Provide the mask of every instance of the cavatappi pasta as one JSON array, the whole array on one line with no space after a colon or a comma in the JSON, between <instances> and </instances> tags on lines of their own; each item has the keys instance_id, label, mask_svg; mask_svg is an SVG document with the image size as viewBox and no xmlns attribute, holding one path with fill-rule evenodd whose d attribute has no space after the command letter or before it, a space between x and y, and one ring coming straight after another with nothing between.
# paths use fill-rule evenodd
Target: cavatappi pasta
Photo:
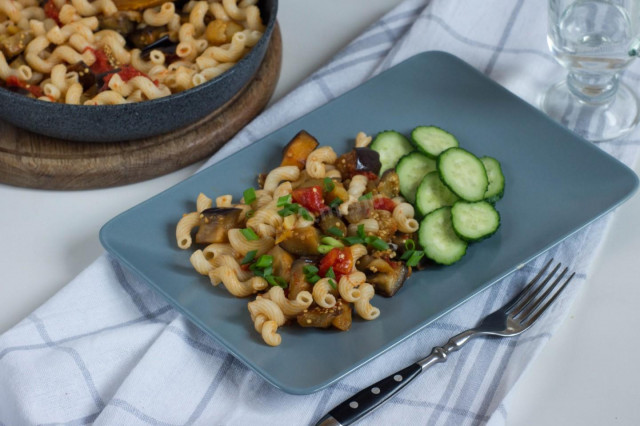
<instances>
[{"instance_id":1,"label":"cavatappi pasta","mask_svg":"<svg viewBox=\"0 0 640 426\"><path fill-rule=\"evenodd\" d=\"M176 226L176 244L183 249L195 248L189 260L197 273L207 277L212 285L221 286L234 296L251 298L247 306L253 327L267 345L278 346L282 340L279 328L291 324L307 327L350 329L353 314L364 320L374 320L382 314L376 303L375 294L391 298L422 259L415 243L417 227L413 207L400 196L398 178L393 170L379 176L380 164L378 153L366 147L371 138L361 132L356 138L356 148L339 157L330 146L319 146L316 139L302 131L286 146L282 163L259 178L259 188L247 188L240 199L228 194L200 194L194 202L194 211L185 213ZM216 13L224 11L231 16L239 16L240 11L224 7L227 2L223 1Z\"/></svg>"},{"instance_id":2,"label":"cavatappi pasta","mask_svg":"<svg viewBox=\"0 0 640 426\"><path fill-rule=\"evenodd\" d=\"M264 31L257 0L209 0L203 1L119 0L0 0L0 87L48 102L91 105L108 105L151 100L189 89L208 81L228 70L258 42Z\"/></svg>"}]
</instances>

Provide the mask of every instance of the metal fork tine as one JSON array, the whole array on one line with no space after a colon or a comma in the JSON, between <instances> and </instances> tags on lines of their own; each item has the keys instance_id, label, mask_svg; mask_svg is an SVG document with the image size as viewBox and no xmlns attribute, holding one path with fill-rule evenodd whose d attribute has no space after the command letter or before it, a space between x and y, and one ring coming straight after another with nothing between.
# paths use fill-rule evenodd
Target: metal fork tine
<instances>
[{"instance_id":1,"label":"metal fork tine","mask_svg":"<svg viewBox=\"0 0 640 426\"><path fill-rule=\"evenodd\" d=\"M528 327L536 321L554 301L559 295L567 286L574 276L575 272L574 271L567 279L563 284L547 302L531 317L526 320L526 323L522 324L524 328Z\"/></svg>"},{"instance_id":2,"label":"metal fork tine","mask_svg":"<svg viewBox=\"0 0 640 426\"><path fill-rule=\"evenodd\" d=\"M555 280L541 296L536 298L526 309L523 309L519 314L514 315L514 320L517 316L522 320L526 319L548 296L556 287L568 270L567 266L559 275Z\"/></svg>"},{"instance_id":3,"label":"metal fork tine","mask_svg":"<svg viewBox=\"0 0 640 426\"><path fill-rule=\"evenodd\" d=\"M545 272L554 260L552 257L538 273L518 294L516 294L514 298L507 303L503 309L506 312L508 312L521 301L526 294L530 289L540 278Z\"/></svg>"},{"instance_id":4,"label":"metal fork tine","mask_svg":"<svg viewBox=\"0 0 640 426\"><path fill-rule=\"evenodd\" d=\"M562 263L558 263L550 273L546 277L531 293L527 294L526 298L519 303L513 310L510 314L515 317L517 315L532 302L542 290L546 286L549 281L556 273L560 267Z\"/></svg>"}]
</instances>

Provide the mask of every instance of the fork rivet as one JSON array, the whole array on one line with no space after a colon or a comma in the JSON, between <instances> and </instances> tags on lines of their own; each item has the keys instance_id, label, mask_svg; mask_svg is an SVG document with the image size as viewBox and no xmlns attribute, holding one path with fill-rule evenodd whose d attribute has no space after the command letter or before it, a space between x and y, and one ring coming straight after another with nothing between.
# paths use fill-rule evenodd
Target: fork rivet
<instances>
[{"instance_id":1,"label":"fork rivet","mask_svg":"<svg viewBox=\"0 0 640 426\"><path fill-rule=\"evenodd\" d=\"M359 405L358 402L354 401L351 401L349 404L350 408L354 409L358 408Z\"/></svg>"},{"instance_id":2,"label":"fork rivet","mask_svg":"<svg viewBox=\"0 0 640 426\"><path fill-rule=\"evenodd\" d=\"M395 375L394 375L393 379L397 382L401 382L403 378L401 375L397 374Z\"/></svg>"}]
</instances>

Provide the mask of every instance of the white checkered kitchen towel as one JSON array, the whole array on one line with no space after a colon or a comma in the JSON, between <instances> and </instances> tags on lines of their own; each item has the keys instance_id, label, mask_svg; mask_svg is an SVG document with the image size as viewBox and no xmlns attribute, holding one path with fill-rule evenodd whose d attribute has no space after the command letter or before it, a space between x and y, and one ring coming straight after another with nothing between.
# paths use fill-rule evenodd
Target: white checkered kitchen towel
<instances>
[{"instance_id":1,"label":"white checkered kitchen towel","mask_svg":"<svg viewBox=\"0 0 640 426\"><path fill-rule=\"evenodd\" d=\"M144 284L132 276L107 254L101 257L61 291L17 326L0 336L0 425L47 424L171 425L182 424L230 425L304 425L316 422L329 409L363 387L416 360L416 356L445 341L505 302L551 255L578 270L577 279L544 319L519 338L472 341L464 351L454 354L448 362L430 370L360 424L430 425L505 424L509 412L508 393L523 371L553 333L582 284L606 225L606 217L580 232L429 327L327 389L308 396L292 396L275 389L187 321ZM444 50L458 56L531 103L565 73L546 50L546 9L540 1L524 0L446 1L407 0L381 19L287 97L262 114L209 161L208 166L363 82L373 75L417 53L428 50ZM624 140L599 146L629 165L636 159L638 131ZM638 85L640 74L631 69L624 78ZM587 116L577 116L581 126L599 126Z\"/></svg>"}]
</instances>

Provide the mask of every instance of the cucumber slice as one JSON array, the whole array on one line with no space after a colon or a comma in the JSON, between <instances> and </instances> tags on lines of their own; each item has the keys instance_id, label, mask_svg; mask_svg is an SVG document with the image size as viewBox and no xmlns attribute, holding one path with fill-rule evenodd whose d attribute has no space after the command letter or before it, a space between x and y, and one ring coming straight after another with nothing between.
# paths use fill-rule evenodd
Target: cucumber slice
<instances>
[{"instance_id":1,"label":"cucumber slice","mask_svg":"<svg viewBox=\"0 0 640 426\"><path fill-rule=\"evenodd\" d=\"M449 265L456 262L462 258L466 252L467 247L467 243L456 235L452 226L450 207L443 207L430 213L421 221L418 233L419 241L424 250L426 256L438 263L445 265Z\"/></svg>"},{"instance_id":2,"label":"cucumber slice","mask_svg":"<svg viewBox=\"0 0 640 426\"><path fill-rule=\"evenodd\" d=\"M455 202L459 200L458 196L451 192L447 186L443 184L437 171L433 171L425 176L418 187L416 193L416 206L419 214L422 216L426 215L435 210L444 206L452 206Z\"/></svg>"},{"instance_id":3,"label":"cucumber slice","mask_svg":"<svg viewBox=\"0 0 640 426\"><path fill-rule=\"evenodd\" d=\"M461 198L467 201L478 201L483 200L488 187L488 180L486 171L482 162L475 156L469 152L461 148L449 148L440 155L437 160L437 165L440 175L441 180L450 190Z\"/></svg>"},{"instance_id":4,"label":"cucumber slice","mask_svg":"<svg viewBox=\"0 0 640 426\"><path fill-rule=\"evenodd\" d=\"M420 183L426 174L436 171L436 161L419 152L415 151L402 157L398 162L396 169L399 179L399 186L401 194L411 203L415 203L417 189Z\"/></svg>"},{"instance_id":5,"label":"cucumber slice","mask_svg":"<svg viewBox=\"0 0 640 426\"><path fill-rule=\"evenodd\" d=\"M384 131L377 134L370 146L370 148L378 152L380 156L381 167L380 171L380 175L388 169L394 168L400 158L414 150L413 147L406 137L395 131Z\"/></svg>"},{"instance_id":6,"label":"cucumber slice","mask_svg":"<svg viewBox=\"0 0 640 426\"><path fill-rule=\"evenodd\" d=\"M500 225L500 218L499 214L491 204L485 201L473 202L457 201L451 209L452 225L456 234L462 239L469 242L474 242L479 241L490 236L496 232Z\"/></svg>"},{"instance_id":7,"label":"cucumber slice","mask_svg":"<svg viewBox=\"0 0 640 426\"><path fill-rule=\"evenodd\" d=\"M449 148L459 146L457 139L451 134L440 128L433 126L419 126L414 129L411 134L411 138L414 144L421 152L434 159L440 155L440 153Z\"/></svg>"},{"instance_id":8,"label":"cucumber slice","mask_svg":"<svg viewBox=\"0 0 640 426\"><path fill-rule=\"evenodd\" d=\"M504 193L505 179L499 162L495 159L491 157L485 156L480 159L485 167L488 179L488 188L484 195L484 199L490 203L494 203L501 199Z\"/></svg>"}]
</instances>

